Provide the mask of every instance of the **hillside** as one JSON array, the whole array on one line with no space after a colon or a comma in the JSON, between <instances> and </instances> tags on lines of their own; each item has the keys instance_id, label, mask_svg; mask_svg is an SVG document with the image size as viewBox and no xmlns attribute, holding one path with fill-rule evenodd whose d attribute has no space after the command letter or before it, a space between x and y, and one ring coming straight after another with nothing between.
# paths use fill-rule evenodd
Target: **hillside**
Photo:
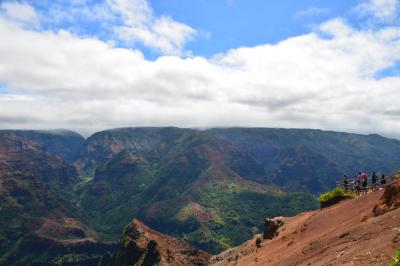
<instances>
[{"instance_id":1,"label":"hillside","mask_svg":"<svg viewBox=\"0 0 400 266\"><path fill-rule=\"evenodd\" d=\"M107 241L119 240L122 228L134 218L138 218L150 227L163 233L184 239L196 247L213 254L240 244L262 229L264 217L289 216L318 207L316 193L328 190L344 172L355 172L361 169L391 173L399 164L400 142L375 135L363 135L312 130L253 128L255 129L236 128L200 130L169 127L159 128L148 127L115 129L97 132L86 140L78 134L68 131L34 131L6 130L0 131L1 189L2 204L0 214L17 220L14 227L5 222L0 227L2 238L2 257L12 243L31 232L36 232L38 227L26 227L31 219L62 229L58 239L69 238L70 221L85 233L79 234Z\"/></svg>"},{"instance_id":2,"label":"hillside","mask_svg":"<svg viewBox=\"0 0 400 266\"><path fill-rule=\"evenodd\" d=\"M278 236L270 240L264 239L259 248L256 247L256 239L262 236L257 236L238 247L226 251L212 258L210 265L278 265L282 266L289 265L387 265L400 243L400 208L400 174L396 174L393 183L382 190L342 202L324 209L300 214L289 218L276 218L284 222L278 230Z\"/></svg>"},{"instance_id":3,"label":"hillside","mask_svg":"<svg viewBox=\"0 0 400 266\"><path fill-rule=\"evenodd\" d=\"M86 265L95 265L102 254L107 251L115 249L116 244L103 244L96 241L97 235L93 230L82 222L78 215L78 210L72 203L67 200L67 195L72 195L68 191L73 191L73 187L80 179L74 167L66 164L62 158L49 154L41 138L46 138L43 132L37 133L41 136L38 138L35 132L10 132L1 131L0 137L0 265L53 265L60 262L68 263L86 263ZM55 147L62 147L66 142L57 143L55 139L50 146ZM52 139L54 135L50 134L48 139ZM64 194L60 192L66 190Z\"/></svg>"},{"instance_id":4,"label":"hillside","mask_svg":"<svg viewBox=\"0 0 400 266\"><path fill-rule=\"evenodd\" d=\"M224 129L212 129L207 131L208 133L238 146L249 154L263 166L264 174L251 178L263 183L276 185L290 191L309 191L317 194L331 189L334 182L345 173L353 175L364 169L368 174L374 171L388 174L397 170L400 164L400 141L386 138L375 134L367 135L307 129L245 128L228 128ZM237 171L246 177L246 169Z\"/></svg>"},{"instance_id":5,"label":"hillside","mask_svg":"<svg viewBox=\"0 0 400 266\"><path fill-rule=\"evenodd\" d=\"M80 153L80 158L75 164L88 182L82 190L79 205L84 211L86 217L104 239L117 239L121 228L133 218L138 218L151 227L164 233L181 237L198 247L213 253L241 243L262 227L261 221L265 216L290 215L318 207L315 198L307 193L318 193L328 190L344 172L356 172L361 169L388 172L395 170L400 161L397 155L400 151L400 142L375 135L363 135L315 130L277 129L256 128L252 129L238 128L201 130L168 128L126 128L101 131L89 137Z\"/></svg>"},{"instance_id":6,"label":"hillside","mask_svg":"<svg viewBox=\"0 0 400 266\"><path fill-rule=\"evenodd\" d=\"M85 140L82 136L75 132L67 130L0 130L0 141L5 141L7 138L10 144L14 141L14 144L18 146L18 142L15 142L19 139L29 139L36 142L37 148L39 145L43 152L52 155L54 155L70 163L78 159L79 153L85 142ZM3 147L2 142L0 142L0 148Z\"/></svg>"},{"instance_id":7,"label":"hillside","mask_svg":"<svg viewBox=\"0 0 400 266\"><path fill-rule=\"evenodd\" d=\"M170 127L160 128L125 128L102 131L90 136L82 149L77 165L86 173L93 177L96 167L107 159L111 158L123 150L140 154L151 166L159 165L168 152L177 148L186 149L180 143L185 137L202 134L205 141L224 143L224 145L229 145L232 149L220 150L225 154L228 150L227 162L230 168L244 178L268 185L274 185L289 191L320 193L331 188L334 183L343 173L354 174L361 170L388 173L395 171L400 163L400 159L397 155L400 151L400 141L386 138L378 135L366 135L308 129L239 128L220 128L205 130L182 129Z\"/></svg>"},{"instance_id":8,"label":"hillside","mask_svg":"<svg viewBox=\"0 0 400 266\"><path fill-rule=\"evenodd\" d=\"M179 236L198 247L214 253L242 242L256 231L261 224L259 222L265 214L284 214L288 215L316 207L316 200L309 194L287 194L277 188L260 184L244 178L232 169L232 165L240 165L248 170L248 174L257 175L257 169L262 169L254 159L236 146L200 131L174 128L134 128L107 131L96 134L88 139L84 150L86 154L79 163L86 172L95 165L93 181L89 183L86 191L81 198L80 205L85 212L87 218L106 239L114 239L119 236L121 228L133 217L139 218L151 227L164 233Z\"/></svg>"}]
</instances>

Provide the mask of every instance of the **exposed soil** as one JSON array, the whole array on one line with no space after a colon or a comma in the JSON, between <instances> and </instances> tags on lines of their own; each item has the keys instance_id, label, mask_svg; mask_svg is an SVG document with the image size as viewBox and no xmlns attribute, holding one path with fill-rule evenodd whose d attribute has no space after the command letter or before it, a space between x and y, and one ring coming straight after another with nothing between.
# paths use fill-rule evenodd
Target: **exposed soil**
<instances>
[{"instance_id":1,"label":"exposed soil","mask_svg":"<svg viewBox=\"0 0 400 266\"><path fill-rule=\"evenodd\" d=\"M345 200L335 205L319 210L300 214L294 217L283 219L284 225L279 228L279 235L271 240L263 240L260 247L256 248L256 238L263 238L259 235L240 246L226 251L213 257L210 262L211 265L277 265L281 266L292 265L387 265L396 250L400 245L400 209L392 208L385 208L386 212L381 212L377 217L373 211L378 202L381 207L386 202L393 202L386 198L388 193L383 190L379 190L357 198ZM394 191L389 185L386 190ZM398 196L395 192L393 196Z\"/></svg>"}]
</instances>

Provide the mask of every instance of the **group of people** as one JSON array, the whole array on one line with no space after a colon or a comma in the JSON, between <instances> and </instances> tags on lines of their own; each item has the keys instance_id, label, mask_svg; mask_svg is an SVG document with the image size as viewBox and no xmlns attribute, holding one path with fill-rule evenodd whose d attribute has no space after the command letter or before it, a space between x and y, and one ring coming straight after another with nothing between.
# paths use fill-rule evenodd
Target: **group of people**
<instances>
[{"instance_id":1,"label":"group of people","mask_svg":"<svg viewBox=\"0 0 400 266\"><path fill-rule=\"evenodd\" d=\"M368 175L364 172L360 172L352 179L354 180L350 180L348 175L345 174L343 177L343 184L345 191L351 190L358 194L366 194L368 191ZM378 190L379 188L384 186L387 184L387 180L385 174L381 175L380 179L378 177L375 172L373 172L371 178L371 187L372 191Z\"/></svg>"}]
</instances>

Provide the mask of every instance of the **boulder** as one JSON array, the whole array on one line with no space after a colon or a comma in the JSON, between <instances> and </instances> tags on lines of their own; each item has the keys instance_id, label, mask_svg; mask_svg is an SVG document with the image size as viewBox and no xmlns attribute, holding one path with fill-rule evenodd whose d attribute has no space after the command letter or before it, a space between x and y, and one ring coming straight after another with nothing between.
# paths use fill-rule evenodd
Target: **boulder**
<instances>
[{"instance_id":1,"label":"boulder","mask_svg":"<svg viewBox=\"0 0 400 266\"><path fill-rule=\"evenodd\" d=\"M394 175L392 180L391 183L386 186L383 194L376 205L374 207L373 212L375 216L378 216L400 207L400 172L399 172Z\"/></svg>"},{"instance_id":2,"label":"boulder","mask_svg":"<svg viewBox=\"0 0 400 266\"><path fill-rule=\"evenodd\" d=\"M283 219L282 217L276 217L272 219L265 219L264 226L265 224L265 229L263 233L263 239L272 239L277 236L279 235L278 229L284 224Z\"/></svg>"}]
</instances>

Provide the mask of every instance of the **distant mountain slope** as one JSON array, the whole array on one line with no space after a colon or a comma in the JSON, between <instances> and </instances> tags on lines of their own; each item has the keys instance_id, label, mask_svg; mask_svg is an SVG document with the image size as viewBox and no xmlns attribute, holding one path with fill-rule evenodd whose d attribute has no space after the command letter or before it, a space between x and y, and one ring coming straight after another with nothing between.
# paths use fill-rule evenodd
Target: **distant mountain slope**
<instances>
[{"instance_id":1,"label":"distant mountain slope","mask_svg":"<svg viewBox=\"0 0 400 266\"><path fill-rule=\"evenodd\" d=\"M6 174L14 173L21 174L30 175L45 183L61 189L71 189L80 179L75 168L65 162L59 154L63 154L64 148L68 146L69 139L64 139L64 137L55 136L51 134L34 131L0 131L0 161L2 165L0 169ZM55 147L65 147L58 151Z\"/></svg>"},{"instance_id":2,"label":"distant mountain slope","mask_svg":"<svg viewBox=\"0 0 400 266\"><path fill-rule=\"evenodd\" d=\"M100 244L94 240L95 232L82 222L79 217L77 208L67 200L67 195L72 192L74 186L80 179L74 167L66 164L62 158L48 154L42 140L34 133L7 132L1 131L0 136L0 265L53 265L64 260L72 262L82 262L96 264L101 254L109 250L113 250L116 245ZM58 146L54 142L50 145Z\"/></svg>"},{"instance_id":3,"label":"distant mountain slope","mask_svg":"<svg viewBox=\"0 0 400 266\"><path fill-rule=\"evenodd\" d=\"M124 224L134 217L139 218L152 227L162 232L182 237L191 243L210 252L216 252L240 242L246 237L252 235L264 215L291 214L318 206L311 195L299 194L287 194L274 187L266 186L244 178L231 168L236 165L248 169L247 173L253 177L263 173L261 165L240 148L225 141L214 137L205 132L195 130L171 128L135 128L131 129L120 129L99 133L89 138L84 150L87 154L79 163L87 170L93 167L95 172L93 181L89 183L80 203L90 221L103 236L115 238ZM250 214L249 207L254 211Z\"/></svg>"},{"instance_id":4,"label":"distant mountain slope","mask_svg":"<svg viewBox=\"0 0 400 266\"><path fill-rule=\"evenodd\" d=\"M78 159L79 152L84 144L85 140L82 136L75 132L67 130L4 130L0 130L0 141L7 139L12 141L21 138L35 140L38 145L48 154L55 155L63 159L68 162L72 162ZM13 142L17 145L18 145L18 142ZM1 141L0 143L0 149L1 147Z\"/></svg>"},{"instance_id":5,"label":"distant mountain slope","mask_svg":"<svg viewBox=\"0 0 400 266\"><path fill-rule=\"evenodd\" d=\"M127 128L115 129L98 132L89 137L80 153L80 158L77 163L77 164L83 171L93 175L96 168L98 166L106 160L111 158L120 152L124 150L138 154L145 158L150 164L157 164L164 154L172 147L178 144L177 141L185 134L193 131L188 129L182 129L169 127L163 128L147 127L149 128Z\"/></svg>"},{"instance_id":6,"label":"distant mountain slope","mask_svg":"<svg viewBox=\"0 0 400 266\"><path fill-rule=\"evenodd\" d=\"M318 193L330 189L334 183L345 173L352 175L364 170L370 173L374 171L389 174L396 170L400 164L400 141L386 138L376 135L365 135L306 129L283 129L261 128L227 128L225 129L213 129L206 131L212 135L239 146L248 153L263 166L265 174L254 178L250 176L254 180L268 184L274 184L290 191L307 191ZM247 177L246 169L236 169L243 176Z\"/></svg>"},{"instance_id":7,"label":"distant mountain slope","mask_svg":"<svg viewBox=\"0 0 400 266\"><path fill-rule=\"evenodd\" d=\"M398 248L400 240L400 174L396 174L393 183L383 190L372 192L354 199L346 200L330 207L320 210L300 214L294 217L282 218L283 224L278 230L278 236L270 240L264 240L256 248L256 239L262 237L258 234L252 239L235 248L227 250L220 254L213 257L209 264L215 266L238 265L268 265L272 266L307 265L387 265Z\"/></svg>"},{"instance_id":8,"label":"distant mountain slope","mask_svg":"<svg viewBox=\"0 0 400 266\"><path fill-rule=\"evenodd\" d=\"M49 191L49 197L54 199L58 207L69 211L67 217L73 216L82 224L90 224L104 240L118 240L122 227L135 217L159 231L183 238L195 246L214 253L241 243L256 232L265 216L291 215L318 207L314 194L328 190L345 172L352 173L362 170L390 173L400 165L400 142L375 135L363 135L302 129L237 128L200 130L169 127L112 129L96 133L86 140L77 134L69 131L0 131L0 170L8 174L5 185L14 182L32 195L32 206L19 211L19 215L30 217L33 209L38 208L35 204L46 206L38 191ZM8 202L19 201L7 191ZM35 183L39 183L39 190L35 190Z\"/></svg>"}]
</instances>

